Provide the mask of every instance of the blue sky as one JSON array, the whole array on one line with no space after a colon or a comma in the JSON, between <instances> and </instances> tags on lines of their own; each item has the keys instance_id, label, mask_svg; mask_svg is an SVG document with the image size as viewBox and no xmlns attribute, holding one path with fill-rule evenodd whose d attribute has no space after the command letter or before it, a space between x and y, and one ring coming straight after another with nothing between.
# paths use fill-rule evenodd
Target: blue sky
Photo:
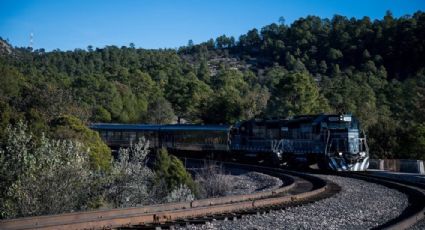
<instances>
[{"instance_id":1,"label":"blue sky","mask_svg":"<svg viewBox=\"0 0 425 230\"><path fill-rule=\"evenodd\" d=\"M288 25L298 18L310 15L316 15L322 17L331 17L335 14L360 18L366 15L373 19L382 18L387 10L391 10L396 17L414 13L419 10L425 11L425 0L298 0L294 1L278 0L219 0L215 1L181 0L86 0L0 0L0 37L7 39L15 46L28 46L30 33L34 33L34 48L70 50L77 48L85 48L89 45L96 47L102 47L106 45L128 46L130 42L136 43L136 47L149 48L175 48L186 44L190 38L196 43L202 42L223 34L237 37L253 28L260 28L268 24L278 21L279 17L283 15Z\"/></svg>"}]
</instances>

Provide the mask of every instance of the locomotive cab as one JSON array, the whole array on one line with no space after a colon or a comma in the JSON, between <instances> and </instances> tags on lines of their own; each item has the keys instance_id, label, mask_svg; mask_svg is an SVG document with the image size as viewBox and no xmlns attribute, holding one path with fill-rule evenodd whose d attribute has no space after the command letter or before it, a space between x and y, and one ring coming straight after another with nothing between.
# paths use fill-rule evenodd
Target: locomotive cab
<instances>
[{"instance_id":1,"label":"locomotive cab","mask_svg":"<svg viewBox=\"0 0 425 230\"><path fill-rule=\"evenodd\" d=\"M303 165L305 166L317 164L321 169L341 170L345 171L350 170L365 170L368 166L368 151L365 137L360 137L360 130L358 120L350 114L334 115L318 114L320 115L309 115L297 116L287 119L261 120L251 120L242 122L237 124L232 128L231 135L231 144L230 149L242 156L249 157L256 157L260 159L270 159L277 164L284 164L298 166Z\"/></svg>"},{"instance_id":2,"label":"locomotive cab","mask_svg":"<svg viewBox=\"0 0 425 230\"><path fill-rule=\"evenodd\" d=\"M360 129L358 120L350 114L347 115L329 116L327 121L321 121L321 127L323 131L326 145L325 148L325 154L329 161L329 168L336 170L365 170L368 166L368 149L365 137L360 137Z\"/></svg>"}]
</instances>

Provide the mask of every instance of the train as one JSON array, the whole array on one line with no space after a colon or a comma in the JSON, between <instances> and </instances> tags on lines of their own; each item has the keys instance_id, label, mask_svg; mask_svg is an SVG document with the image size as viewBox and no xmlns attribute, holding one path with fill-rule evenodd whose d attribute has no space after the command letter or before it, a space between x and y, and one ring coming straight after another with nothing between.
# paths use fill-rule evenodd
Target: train
<instances>
[{"instance_id":1,"label":"train","mask_svg":"<svg viewBox=\"0 0 425 230\"><path fill-rule=\"evenodd\" d=\"M233 125L174 124L159 125L155 124L135 124L91 123L90 128L98 132L103 140L113 149L127 147L142 137L148 140L152 149L165 148L172 153L189 154L199 157L211 157L229 159L253 159L260 162L269 162L275 165L286 165L295 167L306 166L316 166L320 169L338 171L363 171L367 169L369 164L369 151L365 134L361 131L358 119L350 114L320 114L316 115L303 115L282 119L253 119L239 122Z\"/></svg>"}]
</instances>

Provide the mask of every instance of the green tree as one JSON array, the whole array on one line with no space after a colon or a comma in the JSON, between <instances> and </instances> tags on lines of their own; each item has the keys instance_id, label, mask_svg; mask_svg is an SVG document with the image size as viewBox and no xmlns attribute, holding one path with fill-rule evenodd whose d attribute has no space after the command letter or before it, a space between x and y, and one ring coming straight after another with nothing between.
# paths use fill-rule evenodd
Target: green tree
<instances>
[{"instance_id":1,"label":"green tree","mask_svg":"<svg viewBox=\"0 0 425 230\"><path fill-rule=\"evenodd\" d=\"M0 99L5 100L9 100L19 96L20 92L23 82L24 79L22 75L17 69L4 64L0 61L0 74L2 83L0 85Z\"/></svg>"},{"instance_id":2,"label":"green tree","mask_svg":"<svg viewBox=\"0 0 425 230\"><path fill-rule=\"evenodd\" d=\"M232 124L241 119L243 110L244 104L243 100L240 95L240 92L234 88L226 87L216 92L212 98L206 103L202 109L201 119L206 123L219 124Z\"/></svg>"},{"instance_id":3,"label":"green tree","mask_svg":"<svg viewBox=\"0 0 425 230\"><path fill-rule=\"evenodd\" d=\"M328 54L328 58L333 61L337 61L341 59L343 56L342 52L340 50L332 48L330 48Z\"/></svg>"},{"instance_id":4,"label":"green tree","mask_svg":"<svg viewBox=\"0 0 425 230\"><path fill-rule=\"evenodd\" d=\"M148 107L148 111L146 120L148 123L159 124L168 124L174 121L175 120L175 116L174 111L170 102L168 102L165 98L161 97L160 97L156 99L155 99L150 103Z\"/></svg>"},{"instance_id":5,"label":"green tree","mask_svg":"<svg viewBox=\"0 0 425 230\"><path fill-rule=\"evenodd\" d=\"M226 35L222 35L218 37L217 36L215 43L217 48L221 49L222 48L229 48L235 45L235 41L233 37L227 37Z\"/></svg>"},{"instance_id":6,"label":"green tree","mask_svg":"<svg viewBox=\"0 0 425 230\"><path fill-rule=\"evenodd\" d=\"M399 135L404 132L399 126L396 121L387 117L383 117L378 120L378 122L372 125L368 130L368 138L367 140L370 147L370 152L374 158L394 158L400 146L400 139Z\"/></svg>"},{"instance_id":7,"label":"green tree","mask_svg":"<svg viewBox=\"0 0 425 230\"><path fill-rule=\"evenodd\" d=\"M162 181L165 182L166 188L168 193L176 189L181 185L185 185L195 194L197 194L197 189L195 184L189 172L185 168L183 164L176 156L168 154L168 151L163 148L157 152L155 164L156 181L159 183Z\"/></svg>"},{"instance_id":8,"label":"green tree","mask_svg":"<svg viewBox=\"0 0 425 230\"><path fill-rule=\"evenodd\" d=\"M257 114L263 105L253 106L252 102L248 102L249 85L247 83L244 79L244 75L239 71L226 68L222 68L216 76L212 80L212 87L215 91L213 96L209 98L203 106L201 116L202 120L207 123L233 123L243 118L244 114L246 110L245 116L249 114L248 110L254 111ZM253 93L259 95L261 90L260 87ZM263 99L257 98L261 101Z\"/></svg>"},{"instance_id":9,"label":"green tree","mask_svg":"<svg viewBox=\"0 0 425 230\"><path fill-rule=\"evenodd\" d=\"M425 160L425 125L423 124L416 124L418 125L414 125L408 129L407 130L401 138L400 145L397 156L399 158L403 158L414 159Z\"/></svg>"},{"instance_id":10,"label":"green tree","mask_svg":"<svg viewBox=\"0 0 425 230\"><path fill-rule=\"evenodd\" d=\"M281 79L272 88L272 96L269 108L269 113L278 116L288 116L300 114L310 114L328 111L329 107L325 98L321 96L318 87L311 76L306 73L289 73L283 75Z\"/></svg>"},{"instance_id":11,"label":"green tree","mask_svg":"<svg viewBox=\"0 0 425 230\"><path fill-rule=\"evenodd\" d=\"M57 118L50 123L53 135L57 138L64 140L73 140L78 141L83 144L89 154L90 163L91 169L98 170L109 171L111 166L111 151L107 145L102 141L98 133L90 129L84 125L81 121L74 117L70 116L63 116Z\"/></svg>"},{"instance_id":12,"label":"green tree","mask_svg":"<svg viewBox=\"0 0 425 230\"><path fill-rule=\"evenodd\" d=\"M0 141L2 140L5 134L6 127L8 126L11 121L12 117L13 119L13 114L12 109L9 105L9 104L4 102L0 100Z\"/></svg>"},{"instance_id":13,"label":"green tree","mask_svg":"<svg viewBox=\"0 0 425 230\"><path fill-rule=\"evenodd\" d=\"M203 82L197 79L194 73L190 72L185 76L175 73L169 81L166 90L166 97L172 104L175 112L177 116L185 118L190 120L194 120L194 118L199 112L199 108L202 102L206 100L209 96L211 92L210 87Z\"/></svg>"},{"instance_id":14,"label":"green tree","mask_svg":"<svg viewBox=\"0 0 425 230\"><path fill-rule=\"evenodd\" d=\"M339 76L332 79L325 79L323 82L324 95L329 99L329 103L336 113L353 113L360 119L362 126L365 130L371 125L375 124L377 121L378 115L376 111L376 97L374 91L367 82L367 76L360 73L355 73L351 78L344 76Z\"/></svg>"},{"instance_id":15,"label":"green tree","mask_svg":"<svg viewBox=\"0 0 425 230\"><path fill-rule=\"evenodd\" d=\"M111 120L111 114L102 106L97 106L94 110L92 120L98 122L110 122Z\"/></svg>"}]
</instances>

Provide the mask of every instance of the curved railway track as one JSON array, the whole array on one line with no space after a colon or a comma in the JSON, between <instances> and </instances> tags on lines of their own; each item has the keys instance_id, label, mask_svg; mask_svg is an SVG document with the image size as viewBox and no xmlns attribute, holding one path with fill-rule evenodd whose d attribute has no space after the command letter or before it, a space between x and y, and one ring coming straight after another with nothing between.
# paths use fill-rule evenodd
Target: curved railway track
<instances>
[{"instance_id":1,"label":"curved railway track","mask_svg":"<svg viewBox=\"0 0 425 230\"><path fill-rule=\"evenodd\" d=\"M425 183L420 181L408 181L399 177L395 175L375 175L369 172L357 172L355 173L341 173L336 175L339 175L349 177L383 185L390 188L395 189L407 195L409 203L407 207L401 214L401 215L374 229L407 229L425 218Z\"/></svg>"},{"instance_id":2,"label":"curved railway track","mask_svg":"<svg viewBox=\"0 0 425 230\"><path fill-rule=\"evenodd\" d=\"M70 213L58 215L43 216L4 220L0 221L0 229L109 229L113 228L126 229L150 229L158 227L165 228L172 228L172 226L189 224L204 223L216 219L234 219L246 214L262 213L272 209L278 209L313 202L333 195L341 189L338 185L314 176L314 173L307 173L267 167L229 163L222 163L227 167L235 167L264 173L281 178L285 182L283 186L274 190L242 195L237 195L186 202L165 204L119 209ZM367 173L335 173L339 176L349 177L383 185L387 187L401 191L408 196L409 204L400 216L376 228L377 229L407 229L425 217L425 184L413 181L406 181L399 178L378 176Z\"/></svg>"},{"instance_id":3,"label":"curved railway track","mask_svg":"<svg viewBox=\"0 0 425 230\"><path fill-rule=\"evenodd\" d=\"M70 213L57 215L41 216L4 220L0 222L0 229L8 230L17 229L104 229L134 227L138 228L143 227L151 228L163 225L163 226L183 220L199 221L202 218L214 216L216 217L233 218L238 215L246 213L251 213L260 212L267 209L300 204L306 202L311 202L325 197L329 197L339 191L338 186L322 179L309 174L298 172L281 170L279 171L264 167L226 163L226 167L235 167L242 168L264 173L281 178L285 182L284 186L274 190L242 195L235 195L223 197L199 200L189 202L173 203L140 207L83 212Z\"/></svg>"}]
</instances>

